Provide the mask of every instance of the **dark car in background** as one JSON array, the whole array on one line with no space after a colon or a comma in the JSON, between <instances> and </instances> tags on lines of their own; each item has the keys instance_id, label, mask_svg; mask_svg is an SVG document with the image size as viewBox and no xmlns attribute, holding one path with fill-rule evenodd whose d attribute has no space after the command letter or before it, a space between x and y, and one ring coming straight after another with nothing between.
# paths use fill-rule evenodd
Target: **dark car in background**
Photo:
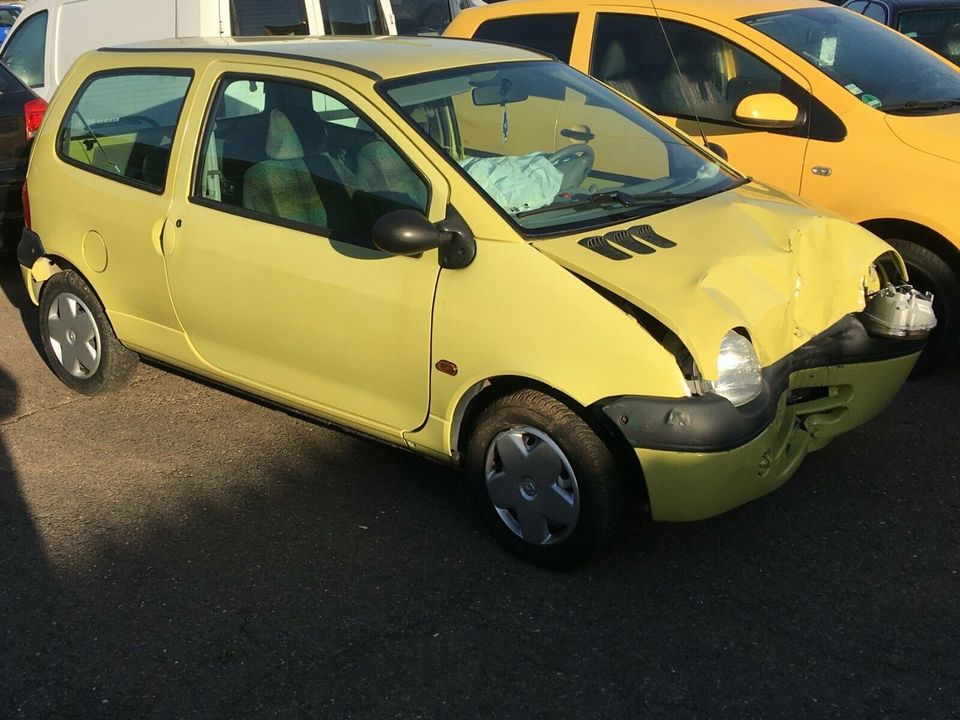
<instances>
[{"instance_id":1,"label":"dark car in background","mask_svg":"<svg viewBox=\"0 0 960 720\"><path fill-rule=\"evenodd\" d=\"M15 246L23 221L23 210L21 193L26 171L30 141L39 128L47 104L12 73L6 65L0 62L0 227L0 248L6 245Z\"/></svg>"},{"instance_id":2,"label":"dark car in background","mask_svg":"<svg viewBox=\"0 0 960 720\"><path fill-rule=\"evenodd\" d=\"M843 7L871 18L891 27L912 38L956 64L960 66L960 0L845 0Z\"/></svg>"}]
</instances>

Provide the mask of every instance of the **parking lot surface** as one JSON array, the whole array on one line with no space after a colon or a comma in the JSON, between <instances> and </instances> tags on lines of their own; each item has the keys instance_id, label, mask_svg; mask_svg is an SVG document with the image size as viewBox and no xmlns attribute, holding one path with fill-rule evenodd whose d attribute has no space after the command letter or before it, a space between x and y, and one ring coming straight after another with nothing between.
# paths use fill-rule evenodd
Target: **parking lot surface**
<instances>
[{"instance_id":1,"label":"parking lot surface","mask_svg":"<svg viewBox=\"0 0 960 720\"><path fill-rule=\"evenodd\" d=\"M960 377L912 380L882 416L811 457L782 490L711 521L684 525L639 525L619 551L577 571L553 574L504 554L487 536L454 472L411 455L309 422L154 367L142 364L132 384L117 394L92 399L74 394L55 380L36 348L36 316L7 252L0 276L0 718L314 718L960 718Z\"/></svg>"}]
</instances>

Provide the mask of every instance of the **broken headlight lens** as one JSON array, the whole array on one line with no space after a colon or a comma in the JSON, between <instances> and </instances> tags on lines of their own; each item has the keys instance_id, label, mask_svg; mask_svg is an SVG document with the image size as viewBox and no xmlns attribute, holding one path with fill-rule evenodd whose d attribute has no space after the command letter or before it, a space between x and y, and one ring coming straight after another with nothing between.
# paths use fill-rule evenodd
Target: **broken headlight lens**
<instances>
[{"instance_id":1,"label":"broken headlight lens","mask_svg":"<svg viewBox=\"0 0 960 720\"><path fill-rule=\"evenodd\" d=\"M726 334L721 342L717 363L718 373L717 380L713 383L712 392L727 399L735 406L740 406L756 398L761 391L763 381L759 359L751 341L746 337L732 330Z\"/></svg>"}]
</instances>

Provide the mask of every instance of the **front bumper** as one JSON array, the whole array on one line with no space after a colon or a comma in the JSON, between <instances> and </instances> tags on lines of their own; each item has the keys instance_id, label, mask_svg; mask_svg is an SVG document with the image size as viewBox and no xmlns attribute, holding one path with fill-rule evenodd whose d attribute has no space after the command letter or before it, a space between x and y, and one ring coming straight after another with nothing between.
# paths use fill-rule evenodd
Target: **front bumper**
<instances>
[{"instance_id":1,"label":"front bumper","mask_svg":"<svg viewBox=\"0 0 960 720\"><path fill-rule=\"evenodd\" d=\"M807 453L825 446L831 439L871 419L889 403L910 373L924 345L926 338L894 339L871 336L859 318L851 314L764 372L764 388L757 398L738 409L721 397L707 396L685 398L623 397L596 404L619 429L638 455L645 478L653 519L671 521L698 520L716 515L775 490L792 476Z\"/></svg>"}]
</instances>

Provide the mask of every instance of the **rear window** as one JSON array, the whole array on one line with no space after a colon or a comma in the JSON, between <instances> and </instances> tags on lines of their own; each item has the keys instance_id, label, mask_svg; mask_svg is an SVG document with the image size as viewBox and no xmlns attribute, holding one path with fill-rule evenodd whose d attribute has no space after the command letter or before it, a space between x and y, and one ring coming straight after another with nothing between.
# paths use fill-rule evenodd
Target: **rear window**
<instances>
[{"instance_id":1,"label":"rear window","mask_svg":"<svg viewBox=\"0 0 960 720\"><path fill-rule=\"evenodd\" d=\"M11 35L4 46L0 58L23 82L31 87L40 87L44 85L45 68L44 63L46 31L48 14L45 10L29 17Z\"/></svg>"},{"instance_id":2,"label":"rear window","mask_svg":"<svg viewBox=\"0 0 960 720\"><path fill-rule=\"evenodd\" d=\"M527 47L553 56L565 63L569 62L578 13L530 15L496 19L487 21L481 24L474 35L474 39L501 42Z\"/></svg>"},{"instance_id":3,"label":"rear window","mask_svg":"<svg viewBox=\"0 0 960 720\"><path fill-rule=\"evenodd\" d=\"M59 135L59 153L61 158L74 165L101 175L158 192L164 188L173 138L192 74L159 71L133 72L96 74L80 89L63 121Z\"/></svg>"}]
</instances>

